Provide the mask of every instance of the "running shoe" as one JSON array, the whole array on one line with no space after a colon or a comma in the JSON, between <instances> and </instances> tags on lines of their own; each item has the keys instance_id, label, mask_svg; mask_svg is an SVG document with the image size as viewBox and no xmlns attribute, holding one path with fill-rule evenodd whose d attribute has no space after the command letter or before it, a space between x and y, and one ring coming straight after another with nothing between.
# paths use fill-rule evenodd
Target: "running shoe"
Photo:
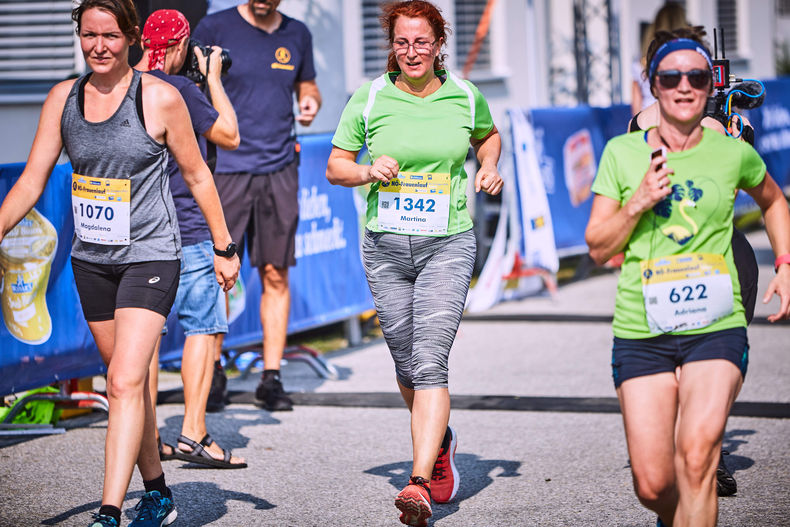
<instances>
[{"instance_id":1,"label":"running shoe","mask_svg":"<svg viewBox=\"0 0 790 527\"><path fill-rule=\"evenodd\" d=\"M93 521L89 527L117 527L119 526L118 522L114 518L110 516L97 513L94 513L92 517Z\"/></svg>"},{"instance_id":2,"label":"running shoe","mask_svg":"<svg viewBox=\"0 0 790 527\"><path fill-rule=\"evenodd\" d=\"M724 462L724 455L729 455L729 452L722 449L716 473L716 483L717 495L721 497L733 495L737 493L737 484L731 473L727 468Z\"/></svg>"},{"instance_id":3,"label":"running shoe","mask_svg":"<svg viewBox=\"0 0 790 527\"><path fill-rule=\"evenodd\" d=\"M419 476L412 476L409 483L398 495L395 500L395 506L401 511L400 520L403 524L415 527L426 527L428 518L432 516L430 482Z\"/></svg>"},{"instance_id":4,"label":"running shoe","mask_svg":"<svg viewBox=\"0 0 790 527\"><path fill-rule=\"evenodd\" d=\"M271 412L278 411L291 411L293 408L293 401L286 393L283 388L281 381L275 378L262 379L257 388L255 394L255 403Z\"/></svg>"},{"instance_id":5,"label":"running shoe","mask_svg":"<svg viewBox=\"0 0 790 527\"><path fill-rule=\"evenodd\" d=\"M135 507L138 512L134 520L131 522L129 527L163 527L171 524L176 520L177 514L172 499L161 495L159 491L151 491L143 495L141 499Z\"/></svg>"},{"instance_id":6,"label":"running shoe","mask_svg":"<svg viewBox=\"0 0 790 527\"><path fill-rule=\"evenodd\" d=\"M455 462L455 453L457 446L457 435L455 431L452 427L448 426L443 443L440 448L438 456L434 466L431 478L431 492L434 501L438 503L445 503L449 502L456 496L459 486L460 479Z\"/></svg>"}]
</instances>

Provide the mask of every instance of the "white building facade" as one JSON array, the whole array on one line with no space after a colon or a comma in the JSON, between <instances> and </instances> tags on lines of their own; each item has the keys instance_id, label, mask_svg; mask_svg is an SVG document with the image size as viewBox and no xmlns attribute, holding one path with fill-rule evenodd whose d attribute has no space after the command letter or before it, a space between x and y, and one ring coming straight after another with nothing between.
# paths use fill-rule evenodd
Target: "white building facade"
<instances>
[{"instance_id":1,"label":"white building facade","mask_svg":"<svg viewBox=\"0 0 790 527\"><path fill-rule=\"evenodd\" d=\"M630 65L639 55L640 27L650 22L664 1L660 0L494 0L490 27L469 77L488 99L496 123L502 128L508 107L570 106L584 102L598 106L629 102L632 79ZM69 16L73 0L20 0L0 3L0 163L23 162L28 154L46 91L57 81L85 70ZM305 22L313 33L317 79L325 104L312 127L299 133L333 132L347 98L360 84L383 73L386 55L384 36L378 24L379 0L283 0L280 10ZM774 78L777 49L790 39L790 0L685 0L688 21L705 26L711 36L713 27L725 27L732 72L741 78ZM460 74L485 7L492 0L435 0L454 30L447 42L448 67Z\"/></svg>"}]
</instances>

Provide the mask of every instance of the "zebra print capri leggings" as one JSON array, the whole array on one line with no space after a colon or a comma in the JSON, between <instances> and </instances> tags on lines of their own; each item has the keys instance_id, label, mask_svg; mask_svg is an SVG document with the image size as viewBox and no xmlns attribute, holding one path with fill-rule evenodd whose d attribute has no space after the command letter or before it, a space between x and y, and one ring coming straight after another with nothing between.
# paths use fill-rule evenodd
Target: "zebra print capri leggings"
<instances>
[{"instance_id":1,"label":"zebra print capri leggings","mask_svg":"<svg viewBox=\"0 0 790 527\"><path fill-rule=\"evenodd\" d=\"M366 230L362 248L363 263L384 336L395 363L397 380L405 387L413 389L444 388L448 387L448 358L462 315L474 265L476 241L472 230L445 237L414 236L388 233L378 233Z\"/></svg>"}]
</instances>

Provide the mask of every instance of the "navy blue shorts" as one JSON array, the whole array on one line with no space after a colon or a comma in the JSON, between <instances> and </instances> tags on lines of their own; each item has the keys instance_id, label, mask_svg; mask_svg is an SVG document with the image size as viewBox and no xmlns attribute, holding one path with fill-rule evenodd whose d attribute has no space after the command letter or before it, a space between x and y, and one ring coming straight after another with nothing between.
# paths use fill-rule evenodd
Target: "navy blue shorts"
<instances>
[{"instance_id":1,"label":"navy blue shorts","mask_svg":"<svg viewBox=\"0 0 790 527\"><path fill-rule=\"evenodd\" d=\"M626 339L615 337L612 352L612 374L616 389L626 380L633 378L665 372L674 372L676 367L695 361L717 359L726 359L739 368L744 379L747 371L749 346L745 327L740 327L696 335L680 335L666 334L644 339Z\"/></svg>"}]
</instances>

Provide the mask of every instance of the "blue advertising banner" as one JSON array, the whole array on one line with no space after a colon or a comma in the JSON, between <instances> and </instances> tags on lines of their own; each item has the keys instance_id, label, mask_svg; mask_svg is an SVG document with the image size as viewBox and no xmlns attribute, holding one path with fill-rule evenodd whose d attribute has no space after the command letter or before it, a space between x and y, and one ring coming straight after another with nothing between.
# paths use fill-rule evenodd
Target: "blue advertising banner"
<instances>
[{"instance_id":1,"label":"blue advertising banner","mask_svg":"<svg viewBox=\"0 0 790 527\"><path fill-rule=\"evenodd\" d=\"M324 175L331 148L332 133L300 137L301 145L299 203L300 217L296 237L296 251L297 265L289 270L291 305L288 332L295 332L335 322L374 308L360 259L359 225L352 189L329 184ZM224 343L225 347L240 346L261 341L262 333L259 310L261 291L261 284L257 269L252 268L245 256L242 264L240 288L236 288L231 296L231 323ZM179 360L185 336L172 312L167 322L168 334L163 340L159 361Z\"/></svg>"},{"instance_id":2,"label":"blue advertising banner","mask_svg":"<svg viewBox=\"0 0 790 527\"><path fill-rule=\"evenodd\" d=\"M0 395L16 392L48 384L60 380L97 374L103 370L103 364L83 316L77 294L70 262L71 241L74 230L70 204L71 167L67 164L56 166L42 195L32 211L5 237L0 247L0 273L2 277L2 309L3 323L0 327ZM4 198L23 171L24 164L0 165L0 196Z\"/></svg>"},{"instance_id":3,"label":"blue advertising banner","mask_svg":"<svg viewBox=\"0 0 790 527\"><path fill-rule=\"evenodd\" d=\"M782 188L788 193L790 182L790 79L784 78L764 82L766 92L765 99L762 105L756 109L744 113L750 121L755 129L755 147L766 164L767 170ZM757 208L754 202L745 192L740 192L736 200L736 214L747 210Z\"/></svg>"},{"instance_id":4,"label":"blue advertising banner","mask_svg":"<svg viewBox=\"0 0 790 527\"><path fill-rule=\"evenodd\" d=\"M584 232L591 208L592 194L590 190L597 168L597 162L607 141L612 137L625 132L630 115L628 106L622 105L609 108L599 108L587 107L534 109L529 112L534 130L537 155L552 217L555 241L560 256L587 252L584 238Z\"/></svg>"},{"instance_id":5,"label":"blue advertising banner","mask_svg":"<svg viewBox=\"0 0 790 527\"><path fill-rule=\"evenodd\" d=\"M104 367L83 316L75 286L69 257L74 229L69 197L71 166L57 165L35 209L7 235L0 246L1 299L4 324L0 325L0 396L63 380L102 373ZM330 185L325 178L326 165L331 149L331 134L302 137L299 198L300 220L296 237L297 266L290 269L291 301L289 332L295 332L348 318L374 307L359 256L359 224L352 189ZM261 287L257 272L245 258L242 268L243 286L236 288L231 308L233 319L226 342L229 347L260 341L262 336L259 314ZM167 322L168 334L163 339L161 361L180 359L184 335L172 313ZM0 165L0 199L4 198L23 170L24 164Z\"/></svg>"},{"instance_id":6,"label":"blue advertising banner","mask_svg":"<svg viewBox=\"0 0 790 527\"><path fill-rule=\"evenodd\" d=\"M621 105L607 108L594 108L582 106L571 108L548 108L511 111L523 111L530 116L534 131L538 160L550 207L557 249L560 256L583 253L587 251L584 239L584 232L590 211L592 199L590 189L605 143L614 136L625 133L630 116L629 106ZM790 79L784 78L765 81L766 95L764 103L758 108L744 113L755 128L755 147L765 161L768 171L786 192L790 191ZM736 200L736 215L756 208L753 201L745 192L740 192Z\"/></svg>"}]
</instances>

